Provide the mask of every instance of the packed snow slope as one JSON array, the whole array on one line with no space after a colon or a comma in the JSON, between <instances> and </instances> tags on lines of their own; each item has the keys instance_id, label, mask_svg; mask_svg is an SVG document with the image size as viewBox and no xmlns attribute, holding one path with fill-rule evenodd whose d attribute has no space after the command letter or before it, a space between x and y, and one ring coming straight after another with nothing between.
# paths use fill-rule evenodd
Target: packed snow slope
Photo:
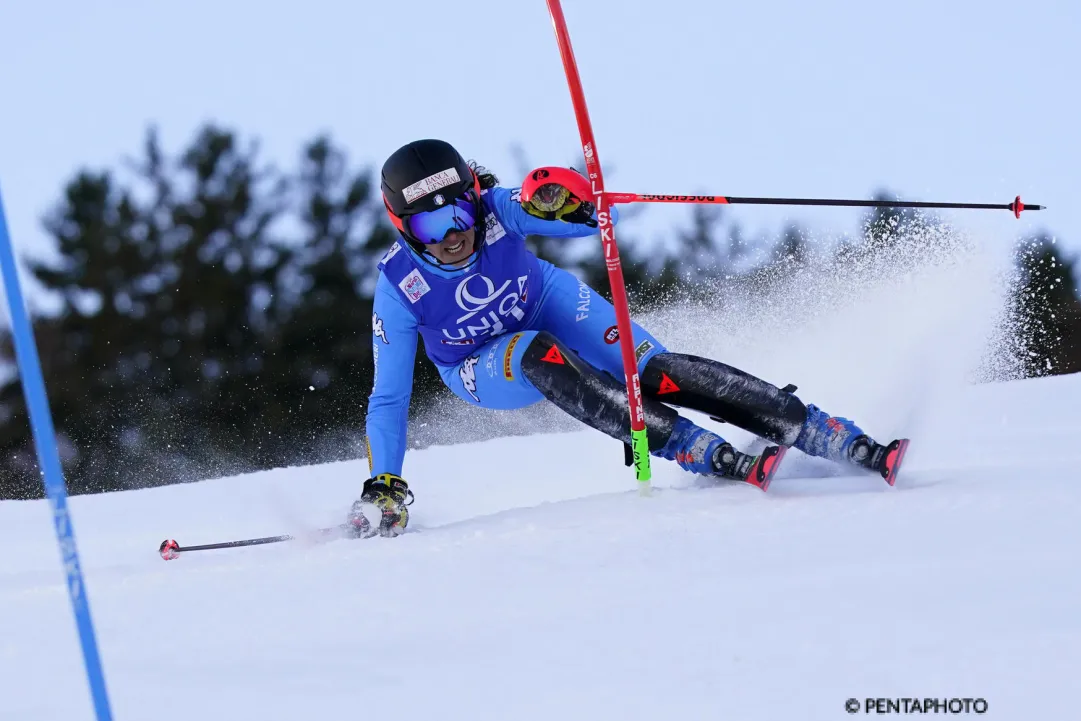
<instances>
[{"instance_id":1,"label":"packed snow slope","mask_svg":"<svg viewBox=\"0 0 1081 721\"><path fill-rule=\"evenodd\" d=\"M708 484L658 460L653 497L639 498L619 444L588 430L560 433L567 421L542 411L503 415L443 409L425 421L474 441L409 452L404 472L417 496L409 533L399 538L287 544L189 554L166 564L156 552L165 537L187 545L307 530L339 522L368 472L363 461L295 468L176 486L71 499L73 517L116 719L138 721L349 719L842 719L849 697L985 698L990 719L1074 718L1073 688L1081 666L1081 459L1080 376L975 385L965 380L985 352L996 323L994 267L964 251L949 261L890 275L887 286L799 282L775 303L729 304L724 312L688 308L649 320L671 346L720 357L779 384L797 382L802 398L856 419L884 441L903 433L914 441L897 487L791 452L768 494L742 484ZM44 502L4 502L0 512L0 720L90 719L88 693L47 506ZM525 419L546 434L475 440L509 419ZM748 435L720 425L731 441L748 447Z\"/></svg>"},{"instance_id":2,"label":"packed snow slope","mask_svg":"<svg viewBox=\"0 0 1081 721\"><path fill-rule=\"evenodd\" d=\"M490 719L629 718L838 719L847 697L985 697L991 718L1065 718L1081 660L1081 490L1078 485L1081 376L973 387L952 407L950 443L914 445L898 488L856 475L822 476L829 470L793 454L767 495L745 485L705 486L662 466L653 498L638 497L631 474L619 468L620 446L589 432L506 439L417 451L409 461L417 495L412 532L397 539L290 544L190 554L167 564L155 552L165 536L190 544L302 530L338 520L367 473L361 462L283 470L187 485L73 499L73 513L117 719L486 718ZM45 503L0 504L0 719L88 719L90 704ZM466 479L453 472L468 461L478 470Z\"/></svg>"}]
</instances>

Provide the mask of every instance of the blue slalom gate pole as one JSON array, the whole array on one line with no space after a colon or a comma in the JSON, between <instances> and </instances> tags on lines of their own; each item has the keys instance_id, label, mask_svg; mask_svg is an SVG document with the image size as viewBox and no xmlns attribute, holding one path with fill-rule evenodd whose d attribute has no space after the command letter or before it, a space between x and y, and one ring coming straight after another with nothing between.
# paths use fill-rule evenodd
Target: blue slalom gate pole
<instances>
[{"instance_id":1,"label":"blue slalom gate pole","mask_svg":"<svg viewBox=\"0 0 1081 721\"><path fill-rule=\"evenodd\" d=\"M18 278L16 262L0 196L0 266L10 314L18 368L27 405L40 468L43 473L45 490L51 507L56 534L81 645L93 703L98 721L111 721L112 717L100 658L67 502L67 490L58 451L53 421L48 403L40 361Z\"/></svg>"}]
</instances>

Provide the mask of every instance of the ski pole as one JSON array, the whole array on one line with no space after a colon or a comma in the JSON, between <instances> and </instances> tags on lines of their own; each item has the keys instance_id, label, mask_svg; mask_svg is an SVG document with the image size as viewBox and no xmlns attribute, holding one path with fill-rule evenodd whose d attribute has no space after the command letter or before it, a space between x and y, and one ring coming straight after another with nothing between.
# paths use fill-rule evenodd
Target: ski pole
<instances>
[{"instance_id":1,"label":"ski pole","mask_svg":"<svg viewBox=\"0 0 1081 721\"><path fill-rule=\"evenodd\" d=\"M283 542L301 539L310 539L314 540L333 535L340 532L345 528L345 524L316 530L311 535L297 536L288 534L258 538L188 546L180 546L176 540L168 539L162 542L159 548L159 553L164 560L174 560L182 553L198 551L213 550L261 545Z\"/></svg>"},{"instance_id":2,"label":"ski pole","mask_svg":"<svg viewBox=\"0 0 1081 721\"><path fill-rule=\"evenodd\" d=\"M957 209L979 209L1008 210L1013 212L1018 219L1024 210L1044 210L1045 206L1030 204L1024 204L1018 195L1012 203L1002 204L872 200L742 197L714 195L670 195L619 193L610 192L606 194L610 203L667 203L777 205L809 206L862 207Z\"/></svg>"}]
</instances>

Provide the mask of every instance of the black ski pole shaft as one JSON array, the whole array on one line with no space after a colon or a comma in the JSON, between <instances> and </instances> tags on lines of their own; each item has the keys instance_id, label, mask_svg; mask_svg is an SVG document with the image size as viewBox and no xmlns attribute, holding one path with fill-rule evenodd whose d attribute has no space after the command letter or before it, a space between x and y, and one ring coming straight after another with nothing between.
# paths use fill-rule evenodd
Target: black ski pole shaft
<instances>
[{"instance_id":1,"label":"black ski pole shaft","mask_svg":"<svg viewBox=\"0 0 1081 721\"><path fill-rule=\"evenodd\" d=\"M188 546L180 546L175 540L169 539L163 541L159 548L159 552L163 559L172 560L176 558L182 553L198 551L216 550L270 544L296 540L310 537L315 540L341 531L342 525L318 530L309 535L301 536L289 534L223 542Z\"/></svg>"},{"instance_id":2,"label":"black ski pole shaft","mask_svg":"<svg viewBox=\"0 0 1081 721\"><path fill-rule=\"evenodd\" d=\"M1024 204L1018 195L1013 202L1001 204L983 203L965 203L922 201L838 199L807 198L746 197L714 195L666 195L623 193L608 193L610 203L663 203L771 205L803 206L864 207L900 208L1009 210L1019 218L1022 212L1028 210L1044 210L1045 206L1033 204Z\"/></svg>"},{"instance_id":3,"label":"black ski pole shaft","mask_svg":"<svg viewBox=\"0 0 1081 721\"><path fill-rule=\"evenodd\" d=\"M935 202L927 201L889 201L867 200L827 199L774 198L739 197L728 196L728 204L784 205L859 207L914 208L941 209L985 209L1019 211L1013 203L1004 204ZM1044 206L1023 204L1019 210L1042 210Z\"/></svg>"}]
</instances>

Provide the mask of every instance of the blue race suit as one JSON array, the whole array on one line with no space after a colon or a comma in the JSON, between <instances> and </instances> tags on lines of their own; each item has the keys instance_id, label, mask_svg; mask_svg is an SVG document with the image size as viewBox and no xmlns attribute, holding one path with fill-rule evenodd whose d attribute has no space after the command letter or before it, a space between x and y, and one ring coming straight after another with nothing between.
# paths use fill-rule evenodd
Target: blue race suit
<instances>
[{"instance_id":1,"label":"blue race suit","mask_svg":"<svg viewBox=\"0 0 1081 721\"><path fill-rule=\"evenodd\" d=\"M622 380L624 376L614 310L610 303L572 274L537 258L524 245L526 235L573 238L593 234L595 230L584 225L542 220L525 213L518 201L518 191L499 187L482 192L484 238L478 221L477 240L479 251L465 268L446 269L423 260L406 242L399 240L382 257L373 310L373 354L375 378L367 414L370 472L401 474L405 454L408 413L418 332L445 384L465 401L493 410L523 408L544 398L525 377L520 366L525 349L538 331L549 331L596 368ZM633 332L639 370L665 347L636 323Z\"/></svg>"}]
</instances>

